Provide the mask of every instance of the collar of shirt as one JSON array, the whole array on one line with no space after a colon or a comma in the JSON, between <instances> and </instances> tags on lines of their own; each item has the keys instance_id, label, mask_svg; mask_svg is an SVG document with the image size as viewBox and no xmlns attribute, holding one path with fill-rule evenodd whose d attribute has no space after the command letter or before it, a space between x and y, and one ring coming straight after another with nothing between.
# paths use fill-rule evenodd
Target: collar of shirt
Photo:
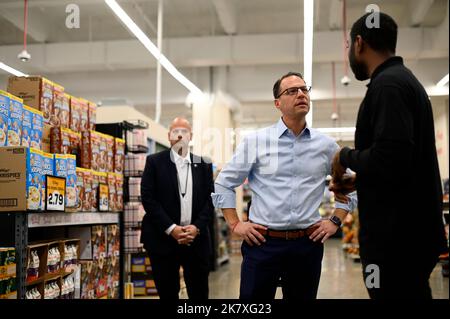
<instances>
[{"instance_id":1,"label":"collar of shirt","mask_svg":"<svg viewBox=\"0 0 450 319\"><path fill-rule=\"evenodd\" d=\"M372 74L370 82L367 85L368 88L372 82L381 72L390 67L394 65L398 65L399 64L403 65L403 58L399 56L396 56L389 58L377 67Z\"/></svg>"},{"instance_id":2,"label":"collar of shirt","mask_svg":"<svg viewBox=\"0 0 450 319\"><path fill-rule=\"evenodd\" d=\"M282 138L280 137L287 132L291 132L293 134L291 130L288 128L284 122L281 117L280 118L277 124L276 125L278 134L278 138ZM302 136L304 136L308 138L311 138L311 131L307 123L304 129L300 134L299 137Z\"/></svg>"},{"instance_id":3,"label":"collar of shirt","mask_svg":"<svg viewBox=\"0 0 450 319\"><path fill-rule=\"evenodd\" d=\"M186 164L191 163L190 151L189 153L189 150L185 157L180 156L179 154L172 149L171 151L173 155L173 159L175 160L175 163L180 164Z\"/></svg>"}]
</instances>

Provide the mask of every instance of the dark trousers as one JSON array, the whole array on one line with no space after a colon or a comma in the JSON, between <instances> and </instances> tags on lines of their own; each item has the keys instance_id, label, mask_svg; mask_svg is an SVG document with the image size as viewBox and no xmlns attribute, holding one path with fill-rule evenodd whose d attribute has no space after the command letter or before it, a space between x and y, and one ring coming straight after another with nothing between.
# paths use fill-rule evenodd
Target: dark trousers
<instances>
[{"instance_id":1,"label":"dark trousers","mask_svg":"<svg viewBox=\"0 0 450 319\"><path fill-rule=\"evenodd\" d=\"M429 278L437 262L437 258L419 258L389 259L384 261L370 260L362 259L363 275L365 284L371 299L381 300L392 299L432 299L431 289L429 285ZM380 283L377 285L374 283Z\"/></svg>"},{"instance_id":2,"label":"dark trousers","mask_svg":"<svg viewBox=\"0 0 450 319\"><path fill-rule=\"evenodd\" d=\"M266 242L259 246L250 246L244 241L241 248L243 259L241 270L240 299L258 299L269 300L275 298L277 286L281 278L281 283L283 295L283 299L292 300L301 300L316 299L321 272L321 265L323 254L323 244L313 242L308 237L304 237L293 240L287 240L271 238L266 238Z\"/></svg>"},{"instance_id":3,"label":"dark trousers","mask_svg":"<svg viewBox=\"0 0 450 319\"><path fill-rule=\"evenodd\" d=\"M169 255L153 254L149 254L155 284L160 298L165 299L174 300L179 299L180 283L180 278L179 274L181 265L183 268L184 280L186 284L187 292L189 299L198 300L203 300L208 299L209 289L208 285L209 267L208 257L200 258L193 248L183 245L179 245L174 253Z\"/></svg>"}]
</instances>

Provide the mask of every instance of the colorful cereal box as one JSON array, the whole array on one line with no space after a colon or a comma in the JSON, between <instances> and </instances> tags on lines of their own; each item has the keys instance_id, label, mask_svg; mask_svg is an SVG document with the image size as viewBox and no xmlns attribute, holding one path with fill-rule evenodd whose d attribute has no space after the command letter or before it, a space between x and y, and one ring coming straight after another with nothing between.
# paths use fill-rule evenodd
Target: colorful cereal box
<instances>
[{"instance_id":1,"label":"colorful cereal box","mask_svg":"<svg viewBox=\"0 0 450 319\"><path fill-rule=\"evenodd\" d=\"M91 130L95 130L96 126L96 116L97 104L93 103L94 102L89 102L88 107L88 115L89 129Z\"/></svg>"},{"instance_id":2,"label":"colorful cereal box","mask_svg":"<svg viewBox=\"0 0 450 319\"><path fill-rule=\"evenodd\" d=\"M84 195L84 173L85 169L77 167L76 168L76 174L77 178L76 182L77 188L76 186L77 194L77 201L76 210L78 211L82 211L83 207Z\"/></svg>"},{"instance_id":3,"label":"colorful cereal box","mask_svg":"<svg viewBox=\"0 0 450 319\"><path fill-rule=\"evenodd\" d=\"M21 142L21 146L30 147L31 145L31 139L32 119L32 108L25 105L23 105L22 122L22 131Z\"/></svg>"},{"instance_id":4,"label":"colorful cereal box","mask_svg":"<svg viewBox=\"0 0 450 319\"><path fill-rule=\"evenodd\" d=\"M54 175L53 168L54 168L53 159L53 154L44 152L42 152L42 172L41 170L42 178L42 198L41 209L45 209L46 187L46 175Z\"/></svg>"},{"instance_id":5,"label":"colorful cereal box","mask_svg":"<svg viewBox=\"0 0 450 319\"><path fill-rule=\"evenodd\" d=\"M66 207L70 207L72 208L77 206L77 185L76 162L76 157L77 156L68 154L66 157L67 174L66 181Z\"/></svg>"},{"instance_id":6,"label":"colorful cereal box","mask_svg":"<svg viewBox=\"0 0 450 319\"><path fill-rule=\"evenodd\" d=\"M79 101L81 118L80 119L80 123L81 131L85 131L89 130L88 113L89 112L88 105L89 102L87 100L80 98Z\"/></svg>"},{"instance_id":7,"label":"colorful cereal box","mask_svg":"<svg viewBox=\"0 0 450 319\"><path fill-rule=\"evenodd\" d=\"M125 152L125 140L119 138L115 138L114 151L114 172L119 174L123 174L124 170Z\"/></svg>"},{"instance_id":8,"label":"colorful cereal box","mask_svg":"<svg viewBox=\"0 0 450 319\"><path fill-rule=\"evenodd\" d=\"M10 95L10 112L8 124L8 129L7 146L20 146L21 142L22 121L23 107L22 99L12 95Z\"/></svg>"},{"instance_id":9,"label":"colorful cereal box","mask_svg":"<svg viewBox=\"0 0 450 319\"><path fill-rule=\"evenodd\" d=\"M7 144L8 120L9 118L10 108L10 97L9 93L0 90L0 146L6 146Z\"/></svg>"},{"instance_id":10,"label":"colorful cereal box","mask_svg":"<svg viewBox=\"0 0 450 319\"><path fill-rule=\"evenodd\" d=\"M70 129L74 131L79 132L81 131L81 109L79 99L75 97L71 96L70 99Z\"/></svg>"},{"instance_id":11,"label":"colorful cereal box","mask_svg":"<svg viewBox=\"0 0 450 319\"><path fill-rule=\"evenodd\" d=\"M62 99L62 101L60 113L60 122L62 127L64 127L69 128L70 124L70 95L69 95L66 93L64 93Z\"/></svg>"},{"instance_id":12,"label":"colorful cereal box","mask_svg":"<svg viewBox=\"0 0 450 319\"><path fill-rule=\"evenodd\" d=\"M54 154L54 158L53 162L54 166L53 172L54 170L54 175L58 177L67 177L67 155L63 154Z\"/></svg>"},{"instance_id":13,"label":"colorful cereal box","mask_svg":"<svg viewBox=\"0 0 450 319\"><path fill-rule=\"evenodd\" d=\"M27 209L32 210L36 210L40 209L42 200L42 173L41 175L42 167L42 158L43 154L42 151L36 149L30 148L27 164Z\"/></svg>"},{"instance_id":14,"label":"colorful cereal box","mask_svg":"<svg viewBox=\"0 0 450 319\"><path fill-rule=\"evenodd\" d=\"M115 207L116 211L123 211L123 204L124 206L123 197L123 183L124 183L122 174L117 174L116 172L115 177L116 185L116 200Z\"/></svg>"},{"instance_id":15,"label":"colorful cereal box","mask_svg":"<svg viewBox=\"0 0 450 319\"><path fill-rule=\"evenodd\" d=\"M92 189L93 175L93 171L89 169L85 169L83 173L84 181L84 197L82 211L89 212L93 210L92 203L93 198L92 197Z\"/></svg>"},{"instance_id":16,"label":"colorful cereal box","mask_svg":"<svg viewBox=\"0 0 450 319\"><path fill-rule=\"evenodd\" d=\"M33 108L31 108L32 121L31 130L31 147L42 150L43 128L43 112Z\"/></svg>"},{"instance_id":17,"label":"colorful cereal box","mask_svg":"<svg viewBox=\"0 0 450 319\"><path fill-rule=\"evenodd\" d=\"M41 106L40 110L43 112L44 122L47 123L51 124L51 119L53 112L53 86L54 86L53 82L49 81L48 79L42 78L42 85Z\"/></svg>"},{"instance_id":18,"label":"colorful cereal box","mask_svg":"<svg viewBox=\"0 0 450 319\"><path fill-rule=\"evenodd\" d=\"M57 126L62 126L61 121L61 114L63 106L64 91L64 87L61 86L55 83L54 82L53 91L53 113L51 117L51 124ZM63 126L66 127L66 125Z\"/></svg>"}]
</instances>

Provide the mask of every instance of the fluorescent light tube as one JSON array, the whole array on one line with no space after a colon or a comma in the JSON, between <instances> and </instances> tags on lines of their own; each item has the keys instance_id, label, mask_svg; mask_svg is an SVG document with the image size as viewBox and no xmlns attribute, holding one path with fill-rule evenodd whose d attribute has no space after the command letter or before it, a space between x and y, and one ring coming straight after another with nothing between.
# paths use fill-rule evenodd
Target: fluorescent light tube
<instances>
[{"instance_id":1,"label":"fluorescent light tube","mask_svg":"<svg viewBox=\"0 0 450 319\"><path fill-rule=\"evenodd\" d=\"M176 69L174 65L165 57L155 45L136 24L128 15L119 5L115 0L105 0L105 2L117 16L125 25L129 30L144 46L161 64L171 75L191 92L198 94L203 94L203 92Z\"/></svg>"},{"instance_id":2,"label":"fluorescent light tube","mask_svg":"<svg viewBox=\"0 0 450 319\"><path fill-rule=\"evenodd\" d=\"M1 62L0 63L0 69L4 69L3 70L12 74L16 76L23 76L27 77L28 75L21 72Z\"/></svg>"},{"instance_id":3,"label":"fluorescent light tube","mask_svg":"<svg viewBox=\"0 0 450 319\"><path fill-rule=\"evenodd\" d=\"M444 87L449 81L449 74L445 75L436 85L438 87Z\"/></svg>"}]
</instances>

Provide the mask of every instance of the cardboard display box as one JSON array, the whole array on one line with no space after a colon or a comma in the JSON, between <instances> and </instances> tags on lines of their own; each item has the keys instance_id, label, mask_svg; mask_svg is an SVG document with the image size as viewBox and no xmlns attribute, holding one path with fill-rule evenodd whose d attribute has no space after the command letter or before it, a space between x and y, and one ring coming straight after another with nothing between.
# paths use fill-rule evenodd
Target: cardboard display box
<instances>
[{"instance_id":1,"label":"cardboard display box","mask_svg":"<svg viewBox=\"0 0 450 319\"><path fill-rule=\"evenodd\" d=\"M29 156L28 148L24 147L0 147L0 163L2 163L0 169L0 212L19 211L24 211L27 207L27 192L26 188L27 184L27 159Z\"/></svg>"}]
</instances>

